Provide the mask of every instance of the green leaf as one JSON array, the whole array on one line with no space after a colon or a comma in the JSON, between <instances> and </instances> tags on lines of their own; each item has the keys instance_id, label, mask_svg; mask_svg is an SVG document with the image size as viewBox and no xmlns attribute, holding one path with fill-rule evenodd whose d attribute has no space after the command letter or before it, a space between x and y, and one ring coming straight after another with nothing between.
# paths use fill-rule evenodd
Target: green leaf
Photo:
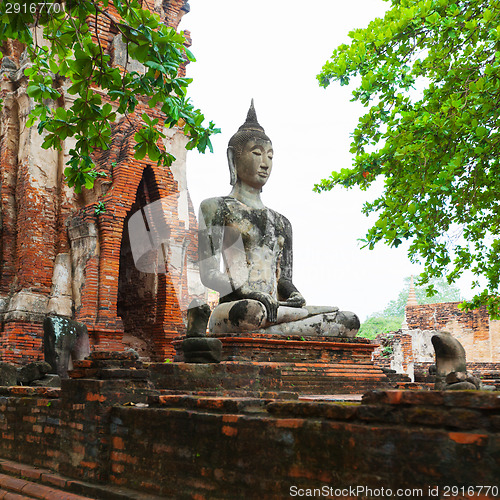
<instances>
[{"instance_id":1,"label":"green leaf","mask_svg":"<svg viewBox=\"0 0 500 500\"><path fill-rule=\"evenodd\" d=\"M138 143L136 146L136 150L134 155L135 159L140 160L144 158L148 152L148 145L145 143Z\"/></svg>"},{"instance_id":2,"label":"green leaf","mask_svg":"<svg viewBox=\"0 0 500 500\"><path fill-rule=\"evenodd\" d=\"M187 57L190 62L196 62L196 58L195 57L189 49L186 48L184 49Z\"/></svg>"},{"instance_id":3,"label":"green leaf","mask_svg":"<svg viewBox=\"0 0 500 500\"><path fill-rule=\"evenodd\" d=\"M488 129L482 126L480 126L476 128L476 135L480 138L482 138L488 135Z\"/></svg>"}]
</instances>

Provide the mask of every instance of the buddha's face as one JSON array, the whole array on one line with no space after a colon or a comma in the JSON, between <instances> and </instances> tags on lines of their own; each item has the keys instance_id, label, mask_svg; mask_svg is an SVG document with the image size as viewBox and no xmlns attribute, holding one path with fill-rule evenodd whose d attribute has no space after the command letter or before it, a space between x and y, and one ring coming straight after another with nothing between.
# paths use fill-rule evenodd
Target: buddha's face
<instances>
[{"instance_id":1,"label":"buddha's face","mask_svg":"<svg viewBox=\"0 0 500 500\"><path fill-rule=\"evenodd\" d=\"M262 188L266 183L271 173L272 167L273 151L271 142L267 140L259 138L251 138L246 143L242 151L235 159L235 165L237 177L241 182L257 189Z\"/></svg>"}]
</instances>

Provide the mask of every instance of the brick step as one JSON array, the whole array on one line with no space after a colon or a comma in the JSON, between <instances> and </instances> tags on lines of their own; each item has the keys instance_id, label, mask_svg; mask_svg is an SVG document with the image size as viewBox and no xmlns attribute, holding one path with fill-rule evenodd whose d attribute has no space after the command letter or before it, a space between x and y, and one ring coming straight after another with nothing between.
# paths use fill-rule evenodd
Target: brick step
<instances>
[{"instance_id":1,"label":"brick step","mask_svg":"<svg viewBox=\"0 0 500 500\"><path fill-rule=\"evenodd\" d=\"M55 487L51 487L25 479L3 474L0 473L0 499L13 500L29 498L40 499L78 500L87 499L91 497L68 493Z\"/></svg>"},{"instance_id":2,"label":"brick step","mask_svg":"<svg viewBox=\"0 0 500 500\"><path fill-rule=\"evenodd\" d=\"M0 458L0 500L42 499L47 500L83 500L87 499L104 500L158 500L163 497L141 493L114 486L94 484L68 478L60 475L49 470L20 463Z\"/></svg>"}]
</instances>

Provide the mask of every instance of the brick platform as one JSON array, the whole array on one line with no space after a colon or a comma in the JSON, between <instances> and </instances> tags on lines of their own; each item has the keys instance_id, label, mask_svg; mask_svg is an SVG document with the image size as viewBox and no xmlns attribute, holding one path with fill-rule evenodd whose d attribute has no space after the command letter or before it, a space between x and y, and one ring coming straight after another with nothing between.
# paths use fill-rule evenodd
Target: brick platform
<instances>
[{"instance_id":1,"label":"brick platform","mask_svg":"<svg viewBox=\"0 0 500 500\"><path fill-rule=\"evenodd\" d=\"M223 392L227 391L256 392L295 392L301 394L359 393L376 388L388 388L392 386L383 372L369 363L299 363L223 362L219 364L189 364L185 363L151 364L150 367L152 379L156 386L161 389L195 392L211 390Z\"/></svg>"},{"instance_id":2,"label":"brick platform","mask_svg":"<svg viewBox=\"0 0 500 500\"><path fill-rule=\"evenodd\" d=\"M263 500L289 497L291 488L355 487L403 489L418 488L421 493L405 498L429 498L426 492L439 488L442 499L445 486L497 486L500 475L500 394L480 391L371 391L360 402L344 394L340 403L330 401L331 396L286 400L269 393L254 397L216 394L167 394L151 387L147 378L147 365L141 366L131 353L96 353L86 366L80 366L79 378L65 379L60 390L37 388L1 388L0 393L0 457L54 471L67 484L81 483L100 484L105 494L72 490L67 493L108 499L141 497L119 497L108 494L107 485L166 498L196 498L200 499L256 498ZM344 498L368 499L384 497L358 493ZM218 365L193 365L198 368L229 366L231 361ZM42 485L56 489L62 486L42 481ZM496 494L486 495L469 497L494 499ZM182 363L165 363L165 367L186 365ZM22 474L25 482L37 482L30 477ZM22 491L26 484L15 482ZM153 372L157 363L148 367Z\"/></svg>"},{"instance_id":3,"label":"brick platform","mask_svg":"<svg viewBox=\"0 0 500 500\"><path fill-rule=\"evenodd\" d=\"M210 390L214 391L293 392L300 394L309 394L360 393L373 389L389 388L393 386L379 367L375 366L371 360L371 355L376 346L367 339L359 338L306 337L297 335L283 336L254 333L217 335L223 345L222 357L223 362L217 365L209 364L190 364L179 362L171 364L154 364L150 366L154 383L160 389L189 391ZM172 343L176 349L176 361L183 361L181 344L184 337L179 337Z\"/></svg>"},{"instance_id":4,"label":"brick platform","mask_svg":"<svg viewBox=\"0 0 500 500\"><path fill-rule=\"evenodd\" d=\"M223 361L283 362L320 362L327 363L348 361L370 362L372 353L377 346L371 343L369 339L361 338L346 338L322 336L276 335L257 333L247 333L243 334L226 334L212 335L222 341L223 347Z\"/></svg>"}]
</instances>

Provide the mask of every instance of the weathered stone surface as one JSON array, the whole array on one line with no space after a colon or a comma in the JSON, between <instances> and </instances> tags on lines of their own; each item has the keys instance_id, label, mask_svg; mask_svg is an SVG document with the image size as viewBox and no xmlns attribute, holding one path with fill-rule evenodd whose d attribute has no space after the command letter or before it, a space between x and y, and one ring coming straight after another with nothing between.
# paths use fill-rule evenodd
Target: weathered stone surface
<instances>
[{"instance_id":1,"label":"weathered stone surface","mask_svg":"<svg viewBox=\"0 0 500 500\"><path fill-rule=\"evenodd\" d=\"M444 389L449 390L460 390L458 391L465 390L476 390L477 388L475 385L469 382L465 381L461 382L460 382L449 384L447 384L444 388Z\"/></svg>"},{"instance_id":2,"label":"weathered stone surface","mask_svg":"<svg viewBox=\"0 0 500 500\"><path fill-rule=\"evenodd\" d=\"M146 70L145 66L139 62L134 59L129 57L128 52L128 44L125 43L121 34L117 34L113 39L111 49L113 54L114 60L114 64L124 67L127 66L127 71L136 71L139 73L144 74Z\"/></svg>"},{"instance_id":3,"label":"weathered stone surface","mask_svg":"<svg viewBox=\"0 0 500 500\"><path fill-rule=\"evenodd\" d=\"M202 337L206 336L206 332L209 319L211 313L210 308L206 303L199 299L193 299L189 306L187 314L187 326L186 337Z\"/></svg>"},{"instance_id":4,"label":"weathered stone surface","mask_svg":"<svg viewBox=\"0 0 500 500\"><path fill-rule=\"evenodd\" d=\"M54 265L54 270L52 278L52 287L46 313L71 318L72 314L73 301L72 284L72 272L71 257L69 253L59 253L56 257Z\"/></svg>"},{"instance_id":5,"label":"weathered stone surface","mask_svg":"<svg viewBox=\"0 0 500 500\"><path fill-rule=\"evenodd\" d=\"M467 377L467 373L465 372L452 372L448 374L447 374L445 378L446 383L449 384L466 381Z\"/></svg>"},{"instance_id":6,"label":"weathered stone surface","mask_svg":"<svg viewBox=\"0 0 500 500\"><path fill-rule=\"evenodd\" d=\"M460 343L447 332L437 332L431 339L433 345L436 352L436 372L438 376L445 376L449 373L454 372L466 372L466 368L465 351Z\"/></svg>"},{"instance_id":7,"label":"weathered stone surface","mask_svg":"<svg viewBox=\"0 0 500 500\"><path fill-rule=\"evenodd\" d=\"M59 375L53 374L47 374L41 378L32 382L31 385L35 386L46 387L54 387L56 388L61 386L61 379Z\"/></svg>"},{"instance_id":8,"label":"weathered stone surface","mask_svg":"<svg viewBox=\"0 0 500 500\"><path fill-rule=\"evenodd\" d=\"M303 418L323 418L335 420L353 420L358 414L359 404L347 404L339 405L328 402L291 402L289 401L283 402L274 401L267 404L266 409L272 415L279 417L286 417L292 415Z\"/></svg>"},{"instance_id":9,"label":"weathered stone surface","mask_svg":"<svg viewBox=\"0 0 500 500\"><path fill-rule=\"evenodd\" d=\"M436 358L436 374L435 389L440 390L468 390L481 389L481 380L467 372L466 363L465 350L458 340L453 337L449 332L439 332L432 336L431 340L435 350Z\"/></svg>"},{"instance_id":10,"label":"weathered stone surface","mask_svg":"<svg viewBox=\"0 0 500 500\"><path fill-rule=\"evenodd\" d=\"M182 491L213 498L245 498L249 497L282 498L290 496L290 487L312 488L327 484L339 489L354 484L365 488L354 495L332 494L332 498L384 498L380 493L368 494L366 489L389 488L394 492L400 488L422 488L421 498L428 498L429 480L442 491L448 480L460 485L480 480L485 484L496 485L498 468L492 453L499 445L497 434L480 426L469 430L446 427L447 408L435 407L427 411L424 419L418 419L419 407L386 409L373 406L364 409L358 405L341 405L329 403L289 402L269 402L265 408L250 405L234 407L236 403L215 398L203 401L195 411L195 400L186 398L176 400L164 408L149 408L144 411L132 408L118 408L114 414L117 423L115 451L126 455L147 447L143 440L154 441L155 450L162 451L162 457L151 456L157 467L167 462L176 474L176 485L154 472L155 468L140 462L125 467L117 476L128 481L139 475L158 487L157 492L166 496L175 494L182 485ZM186 481L185 466L178 465L179 455L188 459L195 469ZM218 429L216 454L213 448L213 429ZM478 423L490 425L491 415ZM405 495L414 499L417 493ZM193 473L198 480L192 483Z\"/></svg>"},{"instance_id":11,"label":"weathered stone surface","mask_svg":"<svg viewBox=\"0 0 500 500\"><path fill-rule=\"evenodd\" d=\"M130 380L136 383L144 383L149 385L150 373L143 362L139 360L139 356L137 352L129 348L127 351L116 352L112 351L94 351L84 360L75 361L74 368L68 372L71 379L95 379L104 381L121 380Z\"/></svg>"},{"instance_id":12,"label":"weathered stone surface","mask_svg":"<svg viewBox=\"0 0 500 500\"><path fill-rule=\"evenodd\" d=\"M90 349L88 333L86 325L61 316L48 316L44 321L44 349L45 359L56 373L62 378L67 378L70 358L79 360L90 354Z\"/></svg>"},{"instance_id":13,"label":"weathered stone surface","mask_svg":"<svg viewBox=\"0 0 500 500\"><path fill-rule=\"evenodd\" d=\"M197 338L193 337L185 339L182 343L182 349L184 354L184 358L187 363L218 363L221 361L222 353L222 342L218 339L214 338L202 337Z\"/></svg>"},{"instance_id":14,"label":"weathered stone surface","mask_svg":"<svg viewBox=\"0 0 500 500\"><path fill-rule=\"evenodd\" d=\"M31 385L32 382L42 379L45 375L51 371L52 369L51 365L47 362L43 361L44 362L36 362L30 363L18 369L18 382L22 385Z\"/></svg>"},{"instance_id":15,"label":"weathered stone surface","mask_svg":"<svg viewBox=\"0 0 500 500\"><path fill-rule=\"evenodd\" d=\"M93 362L98 360L109 361L117 360L118 361L138 361L139 357L138 353L132 349L128 349L125 351L112 351L98 350L94 351L89 355L89 359Z\"/></svg>"},{"instance_id":16,"label":"weathered stone surface","mask_svg":"<svg viewBox=\"0 0 500 500\"><path fill-rule=\"evenodd\" d=\"M17 370L15 366L8 363L0 362L0 386L12 386L17 385L17 378L18 374Z\"/></svg>"},{"instance_id":17,"label":"weathered stone surface","mask_svg":"<svg viewBox=\"0 0 500 500\"><path fill-rule=\"evenodd\" d=\"M82 294L85 295L85 286L87 279L89 261L98 257L98 229L93 221L84 220L78 216L68 220L68 235L71 246L72 284L72 297L76 310L79 311L84 304L82 302Z\"/></svg>"},{"instance_id":18,"label":"weathered stone surface","mask_svg":"<svg viewBox=\"0 0 500 500\"><path fill-rule=\"evenodd\" d=\"M359 320L354 313L340 311L335 307L305 309L305 300L292 282L292 231L290 222L282 215L264 206L259 193L271 174L273 150L271 142L258 122L252 102L246 121L229 141L228 156L232 188L231 195L204 200L200 207L199 253L200 275L203 283L220 293L220 304L212 311L208 330L213 334L256 331L280 335L328 335L334 337L354 337L359 329ZM224 265L221 271L222 254L224 257Z\"/></svg>"},{"instance_id":19,"label":"weathered stone surface","mask_svg":"<svg viewBox=\"0 0 500 500\"><path fill-rule=\"evenodd\" d=\"M40 323L46 315L47 311L48 298L40 293L36 293L25 290L22 290L12 295L9 301L5 312L4 319L6 321L22 321Z\"/></svg>"},{"instance_id":20,"label":"weathered stone surface","mask_svg":"<svg viewBox=\"0 0 500 500\"><path fill-rule=\"evenodd\" d=\"M149 379L149 371L146 369L140 369L110 368L108 369L98 369L94 377L102 380L111 379Z\"/></svg>"}]
</instances>

